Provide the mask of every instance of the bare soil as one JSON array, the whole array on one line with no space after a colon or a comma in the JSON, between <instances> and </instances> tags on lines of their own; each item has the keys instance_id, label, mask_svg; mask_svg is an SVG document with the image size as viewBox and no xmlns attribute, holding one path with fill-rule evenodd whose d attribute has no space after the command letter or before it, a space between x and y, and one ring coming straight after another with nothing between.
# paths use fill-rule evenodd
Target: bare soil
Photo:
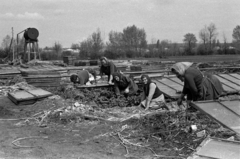
<instances>
[{"instance_id":1,"label":"bare soil","mask_svg":"<svg viewBox=\"0 0 240 159\"><path fill-rule=\"evenodd\" d=\"M47 99L31 105L16 105L6 97L0 97L0 117L1 115L0 124L1 129L0 138L1 143L0 146L0 158L12 159L19 158L27 158L36 159L40 158L55 159L64 158L75 159L100 159L104 158L108 159L136 158L153 158L153 153L148 149L139 146L128 148L129 153L127 154L126 148L121 144L121 140L117 136L116 131L122 128L127 123L110 122L95 120L87 120L87 119L80 121L67 123L55 121L50 121L43 126L39 126L30 118L40 112L53 109L64 107L68 104L72 104L68 101L63 99L57 100L51 100Z\"/></svg>"},{"instance_id":2,"label":"bare soil","mask_svg":"<svg viewBox=\"0 0 240 159\"><path fill-rule=\"evenodd\" d=\"M96 120L85 118L81 118L67 122L56 118L49 119L45 123L40 125L33 117L42 112L68 106L72 104L72 100L56 99L48 99L48 98L31 105L16 105L9 100L8 97L0 97L0 132L0 158L9 159L13 159L17 158L24 159L43 159L41 158L52 159L66 158L73 159L123 159L127 158L136 159L179 158L186 158L196 149L206 136L200 137L196 137L196 133L189 133L187 129L189 125L196 124L198 128L198 132L205 128L207 135L224 138L230 137L235 134L223 128L218 124L203 114L200 114L194 111L188 116L183 112L158 115L151 117L139 119L126 120L125 122L112 122L104 120ZM130 108L113 108L116 114L111 114L117 117L121 116L121 111L131 113L141 108ZM111 112L107 110L105 112L110 114Z\"/></svg>"},{"instance_id":3,"label":"bare soil","mask_svg":"<svg viewBox=\"0 0 240 159\"><path fill-rule=\"evenodd\" d=\"M186 158L196 149L206 136L200 137L196 137L196 133L189 133L187 129L189 125L197 125L198 131L205 130L207 135L215 137L228 138L235 134L223 128L220 125L203 114L199 114L195 109L189 116L182 114L166 114L162 116L158 116L141 120L129 120L125 122L111 122L104 120L96 120L85 118L78 118L78 120L63 121L56 118L49 119L41 125L33 118L36 114L68 106L73 104L74 100L58 99L45 99L37 102L31 105L16 105L5 96L1 96L0 101L0 158L7 159L57 159L61 158L76 159L133 159L182 158ZM237 56L216 56L215 58L201 57L201 61L219 61L225 59L229 61L234 60L239 62L239 55ZM192 61L186 58L186 59L179 58L177 59L171 58L164 60L187 61ZM115 108L121 111L126 111L130 112L134 110L133 108ZM66 98L75 94L65 94ZM113 114L117 117L119 114ZM239 95L235 98L239 99Z\"/></svg>"}]
</instances>

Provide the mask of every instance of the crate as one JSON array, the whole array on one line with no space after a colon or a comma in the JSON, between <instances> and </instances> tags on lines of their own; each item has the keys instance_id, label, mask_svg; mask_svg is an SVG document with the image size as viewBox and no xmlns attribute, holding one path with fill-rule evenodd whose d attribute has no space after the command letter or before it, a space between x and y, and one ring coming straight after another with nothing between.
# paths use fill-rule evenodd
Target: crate
<instances>
[{"instance_id":1,"label":"crate","mask_svg":"<svg viewBox=\"0 0 240 159\"><path fill-rule=\"evenodd\" d=\"M78 66L86 66L87 64L87 62L83 61L79 61L78 64Z\"/></svg>"},{"instance_id":2,"label":"crate","mask_svg":"<svg viewBox=\"0 0 240 159\"><path fill-rule=\"evenodd\" d=\"M67 64L68 65L74 65L75 63L76 57L72 56L64 56L63 58L63 62Z\"/></svg>"},{"instance_id":3,"label":"crate","mask_svg":"<svg viewBox=\"0 0 240 159\"><path fill-rule=\"evenodd\" d=\"M98 61L96 60L91 60L93 61L89 61L89 65L91 66L95 66L98 65Z\"/></svg>"},{"instance_id":4,"label":"crate","mask_svg":"<svg viewBox=\"0 0 240 159\"><path fill-rule=\"evenodd\" d=\"M130 71L142 71L142 67L141 66L137 66L135 65L136 66L133 65L131 66L130 67Z\"/></svg>"}]
</instances>

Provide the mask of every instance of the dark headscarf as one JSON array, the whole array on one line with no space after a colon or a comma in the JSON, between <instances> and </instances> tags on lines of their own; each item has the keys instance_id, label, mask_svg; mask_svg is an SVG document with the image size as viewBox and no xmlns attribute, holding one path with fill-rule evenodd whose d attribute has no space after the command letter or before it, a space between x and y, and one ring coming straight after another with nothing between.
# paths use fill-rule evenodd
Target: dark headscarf
<instances>
[{"instance_id":1,"label":"dark headscarf","mask_svg":"<svg viewBox=\"0 0 240 159\"><path fill-rule=\"evenodd\" d=\"M123 74L119 72L115 72L111 75L113 76L113 80L116 81L115 78L115 77L119 77L120 82L123 78Z\"/></svg>"},{"instance_id":2,"label":"dark headscarf","mask_svg":"<svg viewBox=\"0 0 240 159\"><path fill-rule=\"evenodd\" d=\"M78 76L76 74L72 74L70 77L70 81L74 83L76 83Z\"/></svg>"}]
</instances>

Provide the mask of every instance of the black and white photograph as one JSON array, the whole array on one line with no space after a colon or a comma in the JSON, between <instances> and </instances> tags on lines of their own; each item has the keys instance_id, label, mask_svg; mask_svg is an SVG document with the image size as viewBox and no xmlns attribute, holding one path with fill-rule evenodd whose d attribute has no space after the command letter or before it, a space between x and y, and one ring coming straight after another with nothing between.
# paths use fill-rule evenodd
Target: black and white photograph
<instances>
[{"instance_id":1,"label":"black and white photograph","mask_svg":"<svg viewBox=\"0 0 240 159\"><path fill-rule=\"evenodd\" d=\"M235 0L0 0L0 159L240 159L240 0Z\"/></svg>"}]
</instances>

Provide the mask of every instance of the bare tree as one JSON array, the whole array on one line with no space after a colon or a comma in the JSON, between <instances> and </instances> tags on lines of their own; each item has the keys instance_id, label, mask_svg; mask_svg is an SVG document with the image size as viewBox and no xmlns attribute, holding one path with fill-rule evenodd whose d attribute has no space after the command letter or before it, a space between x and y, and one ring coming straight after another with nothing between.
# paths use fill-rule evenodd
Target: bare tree
<instances>
[{"instance_id":1,"label":"bare tree","mask_svg":"<svg viewBox=\"0 0 240 159\"><path fill-rule=\"evenodd\" d=\"M56 53L56 57L59 58L60 58L60 56L62 52L62 46L59 42L55 42L52 48L54 49L52 50Z\"/></svg>"},{"instance_id":2,"label":"bare tree","mask_svg":"<svg viewBox=\"0 0 240 159\"><path fill-rule=\"evenodd\" d=\"M237 25L233 30L233 35L232 33L233 40L233 44L236 50L236 52L237 50L239 54L240 52L240 25Z\"/></svg>"},{"instance_id":3,"label":"bare tree","mask_svg":"<svg viewBox=\"0 0 240 159\"><path fill-rule=\"evenodd\" d=\"M83 58L89 57L92 51L92 47L93 43L92 45L92 40L90 36L89 38L85 40L80 43L80 54L79 55Z\"/></svg>"},{"instance_id":4,"label":"bare tree","mask_svg":"<svg viewBox=\"0 0 240 159\"><path fill-rule=\"evenodd\" d=\"M88 57L88 58L90 57L91 59L95 59L99 57L99 55L103 52L101 52L104 46L104 44L101 33L100 29L98 27L97 31L92 33L93 34L89 36L89 38L85 40L80 43L80 54L78 54L82 57Z\"/></svg>"},{"instance_id":5,"label":"bare tree","mask_svg":"<svg viewBox=\"0 0 240 159\"><path fill-rule=\"evenodd\" d=\"M216 39L218 32L217 34L217 29L214 23L212 23L207 27L209 38L209 47L211 51L212 49L212 43L214 39Z\"/></svg>"},{"instance_id":6,"label":"bare tree","mask_svg":"<svg viewBox=\"0 0 240 159\"><path fill-rule=\"evenodd\" d=\"M92 50L93 52L91 54L91 58L93 59L98 58L98 56L103 48L104 45L100 29L96 29L98 30L92 34Z\"/></svg>"},{"instance_id":7,"label":"bare tree","mask_svg":"<svg viewBox=\"0 0 240 159\"><path fill-rule=\"evenodd\" d=\"M224 54L227 54L227 39L225 33L223 31L223 44L224 42L223 46Z\"/></svg>"},{"instance_id":8,"label":"bare tree","mask_svg":"<svg viewBox=\"0 0 240 159\"><path fill-rule=\"evenodd\" d=\"M199 37L203 43L204 47L204 51L206 54L207 50L207 44L209 40L209 35L206 25L204 28L200 30L199 35Z\"/></svg>"},{"instance_id":9,"label":"bare tree","mask_svg":"<svg viewBox=\"0 0 240 159\"><path fill-rule=\"evenodd\" d=\"M236 42L240 42L240 25L237 25L233 30L233 35L232 33L233 41Z\"/></svg>"},{"instance_id":10,"label":"bare tree","mask_svg":"<svg viewBox=\"0 0 240 159\"><path fill-rule=\"evenodd\" d=\"M175 41L172 45L171 49L172 53L172 56L176 56L178 51L178 45Z\"/></svg>"},{"instance_id":11,"label":"bare tree","mask_svg":"<svg viewBox=\"0 0 240 159\"><path fill-rule=\"evenodd\" d=\"M3 39L1 46L4 50L5 49L8 48L11 42L11 37L8 35L4 38Z\"/></svg>"},{"instance_id":12,"label":"bare tree","mask_svg":"<svg viewBox=\"0 0 240 159\"><path fill-rule=\"evenodd\" d=\"M108 46L109 50L115 51L120 50L121 50L121 49L123 45L123 33L114 31L111 31L109 34L109 41Z\"/></svg>"},{"instance_id":13,"label":"bare tree","mask_svg":"<svg viewBox=\"0 0 240 159\"><path fill-rule=\"evenodd\" d=\"M160 49L161 51L159 56L162 57L166 56L168 52L169 48L169 44L172 42L170 40L164 39L166 40L162 40L160 44Z\"/></svg>"}]
</instances>

